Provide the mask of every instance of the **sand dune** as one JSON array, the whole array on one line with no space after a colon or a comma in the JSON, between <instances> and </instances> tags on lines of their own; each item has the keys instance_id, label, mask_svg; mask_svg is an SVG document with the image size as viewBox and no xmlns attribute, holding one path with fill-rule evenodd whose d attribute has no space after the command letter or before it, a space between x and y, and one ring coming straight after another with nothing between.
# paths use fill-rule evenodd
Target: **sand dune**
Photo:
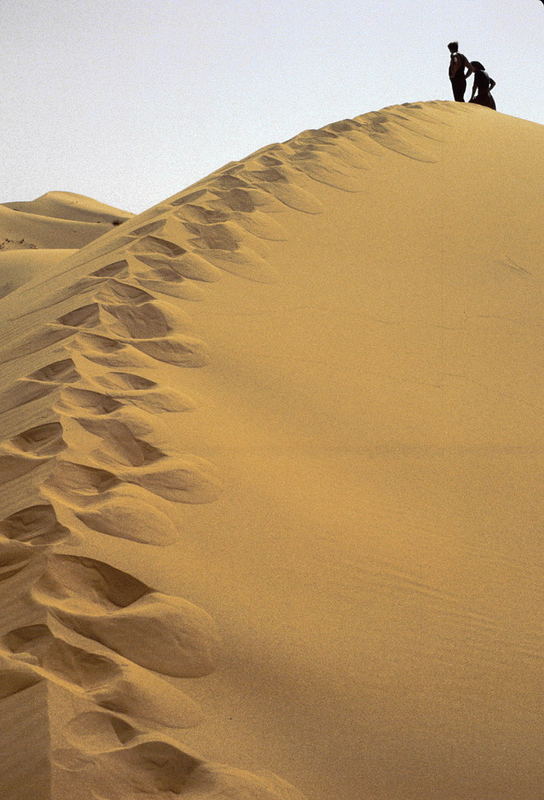
<instances>
[{"instance_id":1,"label":"sand dune","mask_svg":"<svg viewBox=\"0 0 544 800\"><path fill-rule=\"evenodd\" d=\"M120 224L128 219L131 215L124 211L102 203L86 196L69 192L57 191L50 191L32 201L10 202L3 204L6 208L43 217L57 218L61 220L69 220L99 224Z\"/></svg>"},{"instance_id":2,"label":"sand dune","mask_svg":"<svg viewBox=\"0 0 544 800\"><path fill-rule=\"evenodd\" d=\"M60 210L54 207L51 214L42 213L28 207L23 210L18 210L6 204L0 204L0 229L2 233L2 249L16 249L22 247L26 249L43 248L78 248L92 241L110 230L113 224L109 211L104 214L97 214L93 221L60 216ZM125 211L114 217L116 225L130 217ZM47 203L39 208L47 209Z\"/></svg>"},{"instance_id":3,"label":"sand dune","mask_svg":"<svg viewBox=\"0 0 544 800\"><path fill-rule=\"evenodd\" d=\"M45 279L53 277L56 273L56 266L68 255L107 232L112 226L121 224L133 215L84 196L66 192L49 192L33 201L0 204L0 299L38 275Z\"/></svg>"},{"instance_id":4,"label":"sand dune","mask_svg":"<svg viewBox=\"0 0 544 800\"><path fill-rule=\"evenodd\" d=\"M394 107L306 132L230 164L133 219L88 199L62 193L0 207L0 230L45 248L69 247L66 257L12 282L0 304L3 313L0 472L1 704L9 740L2 788L10 799L28 798L26 771L35 800L230 797L240 800L363 800L540 800L542 788L542 650L537 601L542 589L542 473L540 336L543 248L539 203L544 162L542 127L474 106L439 102ZM29 737L26 762L14 741L27 735L29 719L43 735Z\"/></svg>"}]
</instances>

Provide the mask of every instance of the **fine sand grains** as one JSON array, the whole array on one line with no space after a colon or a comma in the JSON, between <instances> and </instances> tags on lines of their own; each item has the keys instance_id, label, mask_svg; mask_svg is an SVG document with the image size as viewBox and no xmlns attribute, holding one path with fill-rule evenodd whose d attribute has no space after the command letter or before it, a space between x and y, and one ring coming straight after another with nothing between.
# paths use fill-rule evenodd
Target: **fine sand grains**
<instances>
[{"instance_id":1,"label":"fine sand grains","mask_svg":"<svg viewBox=\"0 0 544 800\"><path fill-rule=\"evenodd\" d=\"M226 166L134 219L98 205L60 192L6 208L7 237L24 238L31 218L43 216L35 237L38 246L60 247L51 221L100 228L100 237L66 245L73 250L49 272L9 283L3 300L0 472L0 569L2 702L17 735L24 735L23 708L47 735L30 739L35 800L166 798L260 800L302 800L301 790L316 799L536 800L541 787L541 722L534 716L543 674L534 609L542 553L536 538L540 468L538 346L542 247L531 205L540 185L542 135L539 127L452 102L397 106L300 134ZM12 737L7 745L6 794L14 800L25 799L25 768ZM511 174L497 182L495 162L509 158ZM528 213L513 222L507 204L519 201Z\"/></svg>"}]
</instances>

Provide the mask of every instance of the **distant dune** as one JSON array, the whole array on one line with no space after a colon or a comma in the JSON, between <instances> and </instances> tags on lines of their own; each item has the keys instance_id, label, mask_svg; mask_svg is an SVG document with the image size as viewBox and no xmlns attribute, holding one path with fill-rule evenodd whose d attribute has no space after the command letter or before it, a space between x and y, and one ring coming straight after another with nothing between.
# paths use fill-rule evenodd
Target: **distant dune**
<instances>
[{"instance_id":1,"label":"distant dune","mask_svg":"<svg viewBox=\"0 0 544 800\"><path fill-rule=\"evenodd\" d=\"M33 201L0 205L0 360L2 364L0 471L0 705L4 735L0 794L11 800L207 800L541 800L544 729L540 705L544 673L539 599L542 593L542 325L544 133L541 126L468 104L433 102L396 106L305 132L228 165L137 217L71 193L52 192Z\"/></svg>"},{"instance_id":2,"label":"distant dune","mask_svg":"<svg viewBox=\"0 0 544 800\"><path fill-rule=\"evenodd\" d=\"M68 255L111 230L112 225L117 225L131 218L131 214L100 203L88 197L66 192L49 192L33 201L0 204L0 298L32 279L37 274L44 278L55 274L55 266Z\"/></svg>"}]
</instances>

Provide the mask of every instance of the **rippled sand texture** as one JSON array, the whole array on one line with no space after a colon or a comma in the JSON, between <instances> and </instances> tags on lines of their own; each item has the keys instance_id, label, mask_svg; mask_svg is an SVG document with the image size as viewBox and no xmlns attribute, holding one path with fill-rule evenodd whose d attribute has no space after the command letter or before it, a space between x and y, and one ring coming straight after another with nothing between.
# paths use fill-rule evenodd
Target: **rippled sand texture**
<instances>
[{"instance_id":1,"label":"rippled sand texture","mask_svg":"<svg viewBox=\"0 0 544 800\"><path fill-rule=\"evenodd\" d=\"M468 105L438 102L393 107L304 133L227 165L188 189L105 233L44 272L11 287L0 304L2 328L0 587L0 692L8 757L2 779L9 798L41 800L172 799L313 800L539 800L544 784L542 742L542 543L541 342L543 247L541 232L544 139L541 126ZM12 213L25 215L24 204L10 204Z\"/></svg>"}]
</instances>

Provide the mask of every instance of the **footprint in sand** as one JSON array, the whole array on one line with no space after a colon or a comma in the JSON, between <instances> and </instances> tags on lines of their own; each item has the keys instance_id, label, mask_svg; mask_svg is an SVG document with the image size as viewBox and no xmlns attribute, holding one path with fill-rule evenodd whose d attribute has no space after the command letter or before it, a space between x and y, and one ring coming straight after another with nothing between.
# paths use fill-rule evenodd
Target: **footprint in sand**
<instances>
[{"instance_id":1,"label":"footprint in sand","mask_svg":"<svg viewBox=\"0 0 544 800\"><path fill-rule=\"evenodd\" d=\"M94 532L113 537L156 546L164 546L170 544L179 539L180 534L172 522L162 511L138 498L136 503L128 493L125 497L109 498L97 505L95 510L87 512L82 511L76 513L76 517Z\"/></svg>"},{"instance_id":2,"label":"footprint in sand","mask_svg":"<svg viewBox=\"0 0 544 800\"><path fill-rule=\"evenodd\" d=\"M87 771L89 776L83 774L81 779L90 781L94 797L112 800L132 800L134 796L151 797L155 800L170 800L175 796L186 796L186 784L191 774L200 762L182 751L179 745L171 744L160 740L156 738L136 742L122 749L91 755L76 749L57 751L54 756L56 765L71 772ZM198 794L199 798L204 799L205 795ZM253 800L253 796L246 796L248 800Z\"/></svg>"},{"instance_id":3,"label":"footprint in sand","mask_svg":"<svg viewBox=\"0 0 544 800\"><path fill-rule=\"evenodd\" d=\"M178 335L161 338L137 338L127 337L120 341L100 335L83 334L72 346L74 350L78 350L85 358L95 363L114 368L147 366L146 361L135 351L139 351L154 359L179 366L188 367L200 367L208 363L209 359L204 341L193 337Z\"/></svg>"},{"instance_id":4,"label":"footprint in sand","mask_svg":"<svg viewBox=\"0 0 544 800\"><path fill-rule=\"evenodd\" d=\"M54 410L72 414L83 411L90 415L107 415L122 407L122 404L111 397L111 396L85 389L70 386L63 389L57 401L54 406Z\"/></svg>"},{"instance_id":5,"label":"footprint in sand","mask_svg":"<svg viewBox=\"0 0 544 800\"><path fill-rule=\"evenodd\" d=\"M155 591L129 574L96 560L75 556L50 555L46 570L31 592L34 600L49 610L59 621L79 634L99 642L139 665L163 674L178 677L198 677L209 674L215 668L219 639L213 620L201 609L185 600Z\"/></svg>"},{"instance_id":6,"label":"footprint in sand","mask_svg":"<svg viewBox=\"0 0 544 800\"><path fill-rule=\"evenodd\" d=\"M194 201L203 197L208 193L208 189L206 188L187 193L183 192L174 199L170 201L169 205L174 207L186 204Z\"/></svg>"},{"instance_id":7,"label":"footprint in sand","mask_svg":"<svg viewBox=\"0 0 544 800\"><path fill-rule=\"evenodd\" d=\"M216 470L210 462L195 456L187 455L183 458L168 458L169 468L165 468L162 463L137 471L123 471L124 480L134 483L163 498L172 502L198 504L212 502L218 498L221 485Z\"/></svg>"},{"instance_id":8,"label":"footprint in sand","mask_svg":"<svg viewBox=\"0 0 544 800\"><path fill-rule=\"evenodd\" d=\"M204 760L198 755L169 737L144 732L111 714L96 711L81 713L69 723L65 732L66 738L73 747L57 751L55 755L55 764L70 771L80 772L81 780L88 781L95 796L112 800L126 800L140 794L159 800L171 800L172 796L179 796L186 800L203 800L215 798L232 798L238 800L305 800L304 796L287 782L268 772L255 773Z\"/></svg>"},{"instance_id":9,"label":"footprint in sand","mask_svg":"<svg viewBox=\"0 0 544 800\"><path fill-rule=\"evenodd\" d=\"M42 377L34 381L25 378L17 381L14 385L0 393L0 414L16 409L20 408L29 403L42 398L59 389L57 383L45 382Z\"/></svg>"},{"instance_id":10,"label":"footprint in sand","mask_svg":"<svg viewBox=\"0 0 544 800\"><path fill-rule=\"evenodd\" d=\"M206 347L203 341L197 338L178 334L162 338L138 338L126 337L120 341L99 335L80 336L79 341L72 345L73 349L80 351L85 358L96 363L114 368L146 366L150 365L136 351L140 352L156 360L183 367L198 367L206 365L209 360Z\"/></svg>"},{"instance_id":11,"label":"footprint in sand","mask_svg":"<svg viewBox=\"0 0 544 800\"><path fill-rule=\"evenodd\" d=\"M93 457L106 465L116 466L133 466L138 467L151 464L165 457L162 451L142 439L137 438L126 424L117 420L109 419L76 418L75 421L85 430L97 437L100 441L100 447L92 453Z\"/></svg>"},{"instance_id":12,"label":"footprint in sand","mask_svg":"<svg viewBox=\"0 0 544 800\"><path fill-rule=\"evenodd\" d=\"M141 263L140 259L135 259L135 268L130 272L138 281L139 285L143 285L142 281L149 280L149 278L155 279L159 285L163 280L167 283L182 284L186 280L167 263L161 259L150 258L149 260L155 262L152 266L140 267Z\"/></svg>"},{"instance_id":13,"label":"footprint in sand","mask_svg":"<svg viewBox=\"0 0 544 800\"><path fill-rule=\"evenodd\" d=\"M98 754L89 754L74 748L57 750L53 756L57 766L68 771L79 773L78 780L88 787L94 797L105 800L131 800L138 795L151 797L155 800L170 800L174 797L180 797L184 800L212 800L222 798L236 800L306 800L305 796L290 784L271 773L265 772L254 773L203 760L184 752L179 745L155 739L138 740L124 748Z\"/></svg>"},{"instance_id":14,"label":"footprint in sand","mask_svg":"<svg viewBox=\"0 0 544 800\"><path fill-rule=\"evenodd\" d=\"M152 302L153 296L137 287L110 279L97 295L112 320L109 326L116 339L86 332L98 323L98 303L93 303L75 310L59 318L60 325L77 327L81 334L71 347L79 351L89 360L109 366L133 366L139 359L125 349L127 345L157 360L180 366L197 367L209 363L204 343L199 338L178 334L169 335L172 327L161 310Z\"/></svg>"},{"instance_id":15,"label":"footprint in sand","mask_svg":"<svg viewBox=\"0 0 544 800\"><path fill-rule=\"evenodd\" d=\"M68 742L82 752L89 754L108 752L121 749L132 742L136 738L144 734L143 730L135 727L124 720L111 713L103 711L87 711L79 714L70 720L65 729L65 737Z\"/></svg>"},{"instance_id":16,"label":"footprint in sand","mask_svg":"<svg viewBox=\"0 0 544 800\"><path fill-rule=\"evenodd\" d=\"M57 421L36 426L20 433L11 439L6 445L11 450L21 453L28 453L38 458L51 457L62 451L66 446L62 436L62 426Z\"/></svg>"},{"instance_id":17,"label":"footprint in sand","mask_svg":"<svg viewBox=\"0 0 544 800\"><path fill-rule=\"evenodd\" d=\"M70 359L66 358L46 365L27 376L28 379L36 381L53 382L61 384L70 383L79 379L79 375L75 368L74 362Z\"/></svg>"},{"instance_id":18,"label":"footprint in sand","mask_svg":"<svg viewBox=\"0 0 544 800\"><path fill-rule=\"evenodd\" d=\"M10 658L0 654L0 700L24 690L38 683L41 679L31 668L20 662L15 662Z\"/></svg>"},{"instance_id":19,"label":"footprint in sand","mask_svg":"<svg viewBox=\"0 0 544 800\"><path fill-rule=\"evenodd\" d=\"M64 449L66 445L62 437L62 429L59 423L47 423L22 432L0 446L0 486L25 475L46 462Z\"/></svg>"},{"instance_id":20,"label":"footprint in sand","mask_svg":"<svg viewBox=\"0 0 544 800\"><path fill-rule=\"evenodd\" d=\"M18 358L39 352L69 337L74 335L74 331L62 325L58 326L54 323L50 323L46 328L22 338L18 343L14 343L0 360L4 363L12 362Z\"/></svg>"},{"instance_id":21,"label":"footprint in sand","mask_svg":"<svg viewBox=\"0 0 544 800\"><path fill-rule=\"evenodd\" d=\"M133 483L167 500L180 503L198 504L212 502L220 495L220 483L213 465L201 458L188 455L184 458L168 459L171 468L165 469L160 462L158 466L153 465L140 470L126 469L122 470L122 479L107 470L59 459L51 473L41 486L42 492L45 496L57 499L71 507L82 510L100 500L110 497L112 490L118 489L123 482Z\"/></svg>"},{"instance_id":22,"label":"footprint in sand","mask_svg":"<svg viewBox=\"0 0 544 800\"><path fill-rule=\"evenodd\" d=\"M154 302L146 302L135 306L129 304L103 305L104 311L108 314L110 319L104 322L113 335L123 338L151 338L164 337L172 331L172 327L167 320L165 315Z\"/></svg>"},{"instance_id":23,"label":"footprint in sand","mask_svg":"<svg viewBox=\"0 0 544 800\"><path fill-rule=\"evenodd\" d=\"M56 320L58 324L76 328L84 327L85 329L93 328L100 324L99 305L94 302L75 309L63 315Z\"/></svg>"},{"instance_id":24,"label":"footprint in sand","mask_svg":"<svg viewBox=\"0 0 544 800\"><path fill-rule=\"evenodd\" d=\"M121 303L129 303L138 304L151 301L155 298L151 294L129 283L122 282L115 279L111 279L104 283L100 288L96 295L96 299L101 303L110 303L114 304Z\"/></svg>"},{"instance_id":25,"label":"footprint in sand","mask_svg":"<svg viewBox=\"0 0 544 800\"><path fill-rule=\"evenodd\" d=\"M172 257L176 257L187 253L186 249L175 243L152 235L147 235L135 242L129 247L129 251L136 253L149 253L160 254Z\"/></svg>"},{"instance_id":26,"label":"footprint in sand","mask_svg":"<svg viewBox=\"0 0 544 800\"><path fill-rule=\"evenodd\" d=\"M133 339L129 342L134 348L159 361L178 366L195 368L205 366L209 361L206 345L202 340L193 337L178 335L173 335L166 338L148 339Z\"/></svg>"},{"instance_id":27,"label":"footprint in sand","mask_svg":"<svg viewBox=\"0 0 544 800\"><path fill-rule=\"evenodd\" d=\"M113 488L117 487L122 482L114 474L105 470L65 460L58 459L51 473L41 485L41 491L44 496L51 497L76 508L84 508L94 503L99 499L107 497Z\"/></svg>"},{"instance_id":28,"label":"footprint in sand","mask_svg":"<svg viewBox=\"0 0 544 800\"><path fill-rule=\"evenodd\" d=\"M110 372L103 375L97 376L96 380L100 382L104 387L113 391L117 391L144 390L156 388L158 384L154 381L136 374L119 372Z\"/></svg>"},{"instance_id":29,"label":"footprint in sand","mask_svg":"<svg viewBox=\"0 0 544 800\"><path fill-rule=\"evenodd\" d=\"M160 276L162 269L167 269L175 274L181 279L188 279L206 283L218 281L221 277L221 271L204 258L196 253L192 252L187 252L183 256L175 258L165 257L160 257L150 254L138 254L135 260L156 271ZM146 274L149 274L149 270L146 270Z\"/></svg>"},{"instance_id":30,"label":"footprint in sand","mask_svg":"<svg viewBox=\"0 0 544 800\"><path fill-rule=\"evenodd\" d=\"M242 244L244 236L240 228L235 223L207 224L192 222L182 222L183 226L192 235L191 242L198 250L198 254L217 268L247 279L265 283L274 282L277 275L263 257L250 248Z\"/></svg>"},{"instance_id":31,"label":"footprint in sand","mask_svg":"<svg viewBox=\"0 0 544 800\"><path fill-rule=\"evenodd\" d=\"M300 183L300 173L288 166L272 166L261 168L251 169L249 163L246 168L240 171L241 176L246 179L245 186L255 186L270 194L278 201L284 205L293 209L310 214L316 214L323 212L323 206L317 198L296 183ZM256 161L255 166L260 166ZM240 180L239 177L233 180Z\"/></svg>"},{"instance_id":32,"label":"footprint in sand","mask_svg":"<svg viewBox=\"0 0 544 800\"><path fill-rule=\"evenodd\" d=\"M38 677L46 678L88 701L107 709L134 719L141 724L152 723L172 728L191 727L201 721L202 716L199 708L190 698L147 670L117 656L88 652L53 635L46 625L38 624L12 630L1 637L0 643L5 655L10 654L14 660L28 665Z\"/></svg>"},{"instance_id":33,"label":"footprint in sand","mask_svg":"<svg viewBox=\"0 0 544 800\"><path fill-rule=\"evenodd\" d=\"M157 390L158 384L153 381L132 373L110 372L95 377L94 381L111 393L115 397L144 410L154 413L162 413L186 411L193 410L198 405L192 399L173 390Z\"/></svg>"},{"instance_id":34,"label":"footprint in sand","mask_svg":"<svg viewBox=\"0 0 544 800\"><path fill-rule=\"evenodd\" d=\"M0 537L0 583L7 580L21 571L30 563L33 555L31 549L21 543Z\"/></svg>"},{"instance_id":35,"label":"footprint in sand","mask_svg":"<svg viewBox=\"0 0 544 800\"><path fill-rule=\"evenodd\" d=\"M0 534L8 539L37 547L42 547L51 545L66 538L70 535L70 531L58 522L55 512L52 506L48 504L40 504L27 507L12 514L0 522Z\"/></svg>"},{"instance_id":36,"label":"footprint in sand","mask_svg":"<svg viewBox=\"0 0 544 800\"><path fill-rule=\"evenodd\" d=\"M0 455L0 485L3 485L19 478L27 474L42 464L48 459L36 458L28 458L11 455Z\"/></svg>"},{"instance_id":37,"label":"footprint in sand","mask_svg":"<svg viewBox=\"0 0 544 800\"><path fill-rule=\"evenodd\" d=\"M98 269L91 273L94 276L98 278L110 278L116 276L126 275L128 267L128 263L125 259L108 264Z\"/></svg>"},{"instance_id":38,"label":"footprint in sand","mask_svg":"<svg viewBox=\"0 0 544 800\"><path fill-rule=\"evenodd\" d=\"M47 364L24 378L19 379L14 385L0 394L0 413L23 406L35 400L43 398L58 389L59 385L72 382L80 378L71 359L64 359Z\"/></svg>"},{"instance_id":39,"label":"footprint in sand","mask_svg":"<svg viewBox=\"0 0 544 800\"><path fill-rule=\"evenodd\" d=\"M140 226L130 232L130 236L144 236L152 233L156 233L160 231L164 227L167 219L163 217L163 218L150 222L142 226Z\"/></svg>"},{"instance_id":40,"label":"footprint in sand","mask_svg":"<svg viewBox=\"0 0 544 800\"><path fill-rule=\"evenodd\" d=\"M81 332L77 340L71 341L71 349L80 353L86 360L115 369L127 367L131 368L145 366L147 360L132 348L123 343L111 338L101 335Z\"/></svg>"},{"instance_id":41,"label":"footprint in sand","mask_svg":"<svg viewBox=\"0 0 544 800\"><path fill-rule=\"evenodd\" d=\"M130 726L121 729L118 721L99 721L89 717L107 717L90 712L75 719L81 729L85 726L87 730L74 731L70 726L66 738L78 741L79 747L58 749L53 753L54 763L62 769L78 773L78 781L93 797L111 800L128 800L136 796L151 797L155 800L170 800L175 796L185 796L185 786L190 775L201 762L199 758L186 752L173 740L141 733Z\"/></svg>"},{"instance_id":42,"label":"footprint in sand","mask_svg":"<svg viewBox=\"0 0 544 800\"><path fill-rule=\"evenodd\" d=\"M147 269L135 271L134 273L140 285L156 294L191 302L196 302L201 301L204 297L203 291L193 280L187 279L173 275L173 271L162 277L153 270Z\"/></svg>"},{"instance_id":43,"label":"footprint in sand","mask_svg":"<svg viewBox=\"0 0 544 800\"><path fill-rule=\"evenodd\" d=\"M188 208L184 208L183 211L175 212L177 217L184 220L183 226L193 237L192 242L198 247L207 250L218 250L235 251L240 248L244 238L243 233L238 226L230 222L226 222L219 220L214 222L210 219L200 219L198 214L188 216L193 216L193 220L186 220Z\"/></svg>"}]
</instances>

